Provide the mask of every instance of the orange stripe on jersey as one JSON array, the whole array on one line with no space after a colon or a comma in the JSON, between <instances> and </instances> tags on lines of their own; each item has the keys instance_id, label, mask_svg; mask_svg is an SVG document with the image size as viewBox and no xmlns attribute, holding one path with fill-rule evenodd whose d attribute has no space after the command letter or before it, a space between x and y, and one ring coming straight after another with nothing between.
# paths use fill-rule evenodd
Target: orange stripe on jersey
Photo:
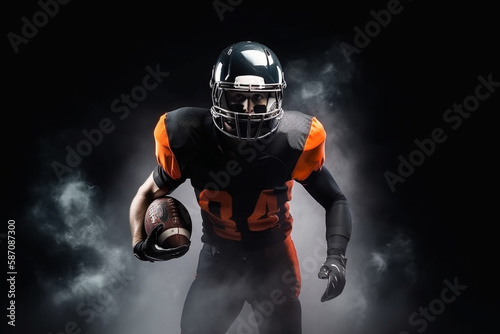
<instances>
[{"instance_id":1,"label":"orange stripe on jersey","mask_svg":"<svg viewBox=\"0 0 500 334\"><path fill-rule=\"evenodd\" d=\"M303 151L300 156L292 173L292 179L303 181L314 171L319 170L323 165L325 158L325 145L326 133L322 124L313 116L310 130L304 146Z\"/></svg>"},{"instance_id":2,"label":"orange stripe on jersey","mask_svg":"<svg viewBox=\"0 0 500 334\"><path fill-rule=\"evenodd\" d=\"M181 171L178 163L170 147L170 145L166 127L165 122L167 114L163 114L160 118L156 126L154 131L155 145L155 152L157 161L166 172L171 177L176 180L181 177Z\"/></svg>"}]
</instances>

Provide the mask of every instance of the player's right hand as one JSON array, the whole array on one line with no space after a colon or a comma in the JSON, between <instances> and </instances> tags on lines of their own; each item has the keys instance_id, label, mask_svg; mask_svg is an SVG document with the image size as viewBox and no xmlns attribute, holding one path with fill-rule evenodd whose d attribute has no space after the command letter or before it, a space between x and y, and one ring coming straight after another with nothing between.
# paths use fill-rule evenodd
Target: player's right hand
<instances>
[{"instance_id":1,"label":"player's right hand","mask_svg":"<svg viewBox=\"0 0 500 334\"><path fill-rule=\"evenodd\" d=\"M186 253L189 249L190 244L184 245L179 247L166 249L159 246L157 242L160 231L164 225L159 223L152 231L150 235L144 240L139 241L133 248L134 255L140 260L153 262L158 261L165 261L180 257Z\"/></svg>"}]
</instances>

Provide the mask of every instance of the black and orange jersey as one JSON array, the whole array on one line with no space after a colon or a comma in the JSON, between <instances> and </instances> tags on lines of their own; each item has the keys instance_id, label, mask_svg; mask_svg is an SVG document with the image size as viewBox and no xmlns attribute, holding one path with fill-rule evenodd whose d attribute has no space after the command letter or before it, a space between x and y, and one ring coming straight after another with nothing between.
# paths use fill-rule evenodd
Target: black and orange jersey
<instances>
[{"instance_id":1,"label":"black and orange jersey","mask_svg":"<svg viewBox=\"0 0 500 334\"><path fill-rule=\"evenodd\" d=\"M325 142L326 134L322 125L315 117L294 111L286 111L276 132L265 138L255 141L241 141L229 138L215 129L209 109L186 107L169 112L161 116L154 131L158 166L154 174L155 183L161 188L171 191L187 179L191 182L200 207L203 221L203 242L218 245L237 242L244 246L255 245L267 245L284 240L291 233L293 220L288 203L291 199L294 181L300 182L306 180L310 174L321 169L325 158Z\"/></svg>"}]
</instances>

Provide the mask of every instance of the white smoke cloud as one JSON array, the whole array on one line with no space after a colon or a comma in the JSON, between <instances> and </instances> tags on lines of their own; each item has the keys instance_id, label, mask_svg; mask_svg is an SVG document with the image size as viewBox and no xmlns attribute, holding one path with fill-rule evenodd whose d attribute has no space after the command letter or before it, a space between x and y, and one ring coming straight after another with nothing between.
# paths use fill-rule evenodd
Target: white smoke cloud
<instances>
[{"instance_id":1,"label":"white smoke cloud","mask_svg":"<svg viewBox=\"0 0 500 334\"><path fill-rule=\"evenodd\" d=\"M88 321L99 317L106 324L112 316L119 312L118 292L134 278L126 272L130 257L121 247L112 243L107 236L110 231L108 227L110 221L101 216L99 203L97 199L100 193L100 188L76 178L43 188L42 195L33 210L32 216L40 222L40 230L51 246L50 251L60 258L51 259L67 267L59 268L57 273L44 270L38 271L38 278L40 282L47 290L52 292L52 303L57 307L76 304L75 311ZM95 306L91 306L90 300L98 300Z\"/></svg>"}]
</instances>

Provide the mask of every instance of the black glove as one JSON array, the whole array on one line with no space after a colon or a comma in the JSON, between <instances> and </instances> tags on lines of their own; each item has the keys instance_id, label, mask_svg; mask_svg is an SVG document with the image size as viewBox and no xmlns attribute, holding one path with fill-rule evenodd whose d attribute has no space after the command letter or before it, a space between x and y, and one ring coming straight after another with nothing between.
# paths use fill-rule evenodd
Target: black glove
<instances>
[{"instance_id":1,"label":"black glove","mask_svg":"<svg viewBox=\"0 0 500 334\"><path fill-rule=\"evenodd\" d=\"M139 241L133 248L134 254L140 260L153 262L156 261L165 261L183 256L189 249L190 244L184 245L179 247L166 249L158 246L157 242L160 231L163 228L164 224L159 224L154 228L149 236L144 240Z\"/></svg>"},{"instance_id":2,"label":"black glove","mask_svg":"<svg viewBox=\"0 0 500 334\"><path fill-rule=\"evenodd\" d=\"M328 279L327 287L325 292L321 298L321 303L332 299L340 295L344 288L346 281L346 260L345 256L341 255L328 255L326 260L320 269L318 275L319 279Z\"/></svg>"}]
</instances>

